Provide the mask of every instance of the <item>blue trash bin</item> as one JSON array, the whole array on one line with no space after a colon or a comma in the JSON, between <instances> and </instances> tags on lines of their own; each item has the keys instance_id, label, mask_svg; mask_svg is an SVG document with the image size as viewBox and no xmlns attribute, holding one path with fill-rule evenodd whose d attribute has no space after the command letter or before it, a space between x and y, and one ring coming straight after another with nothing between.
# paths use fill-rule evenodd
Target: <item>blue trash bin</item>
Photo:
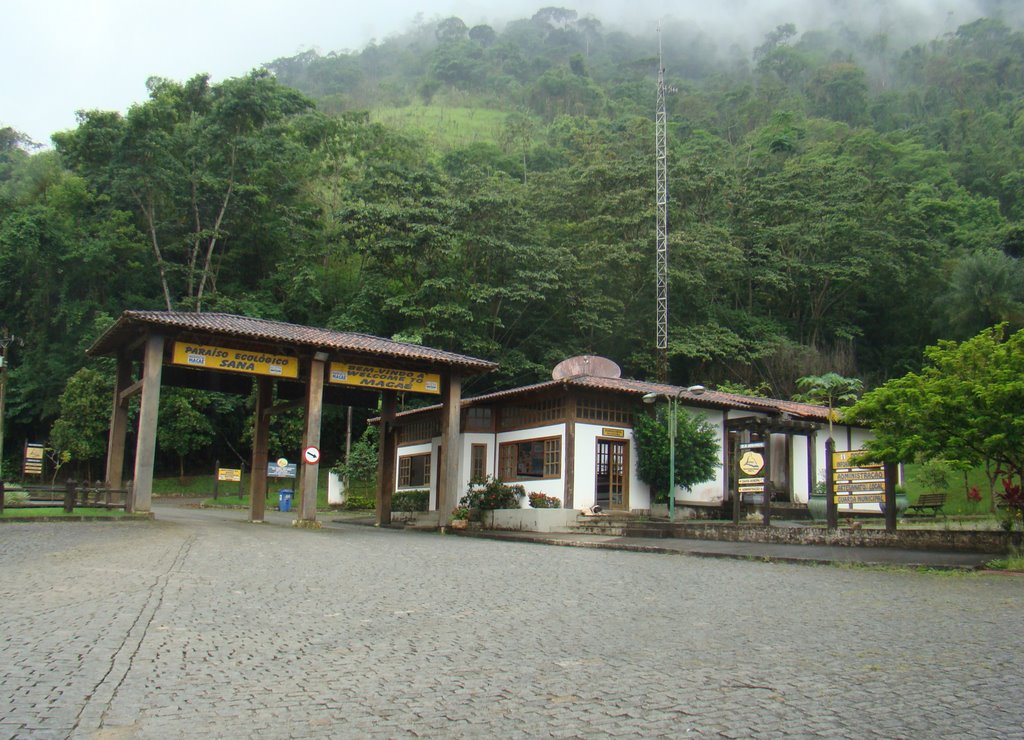
<instances>
[{"instance_id":1,"label":"blue trash bin","mask_svg":"<svg viewBox=\"0 0 1024 740\"><path fill-rule=\"evenodd\" d=\"M293 489L279 489L279 503L278 510L284 512L289 512L291 508L293 496Z\"/></svg>"}]
</instances>

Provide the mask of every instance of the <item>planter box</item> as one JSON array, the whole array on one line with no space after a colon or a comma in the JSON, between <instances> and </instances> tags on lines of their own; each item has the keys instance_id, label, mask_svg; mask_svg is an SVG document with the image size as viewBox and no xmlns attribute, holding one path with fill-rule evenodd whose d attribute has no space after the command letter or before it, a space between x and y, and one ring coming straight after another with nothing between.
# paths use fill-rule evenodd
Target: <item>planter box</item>
<instances>
[{"instance_id":1,"label":"planter box","mask_svg":"<svg viewBox=\"0 0 1024 740\"><path fill-rule=\"evenodd\" d=\"M570 531L570 525L576 522L578 511L574 509L541 509L525 508L523 509L505 509L482 512L483 525L485 529L540 532L549 532Z\"/></svg>"}]
</instances>

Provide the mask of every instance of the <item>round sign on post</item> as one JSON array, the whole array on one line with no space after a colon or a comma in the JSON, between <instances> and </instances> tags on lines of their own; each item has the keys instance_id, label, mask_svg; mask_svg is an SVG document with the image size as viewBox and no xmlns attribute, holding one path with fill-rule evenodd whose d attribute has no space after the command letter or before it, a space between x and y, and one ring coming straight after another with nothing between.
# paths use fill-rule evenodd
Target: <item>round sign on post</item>
<instances>
[{"instance_id":1,"label":"round sign on post","mask_svg":"<svg viewBox=\"0 0 1024 740\"><path fill-rule=\"evenodd\" d=\"M287 467L288 463L288 462L287 458L282 457L277 460L277 465L282 468Z\"/></svg>"},{"instance_id":2,"label":"round sign on post","mask_svg":"<svg viewBox=\"0 0 1024 740\"><path fill-rule=\"evenodd\" d=\"M314 446L309 446L304 451L304 459L307 464L316 464L320 458L320 452L318 448Z\"/></svg>"}]
</instances>

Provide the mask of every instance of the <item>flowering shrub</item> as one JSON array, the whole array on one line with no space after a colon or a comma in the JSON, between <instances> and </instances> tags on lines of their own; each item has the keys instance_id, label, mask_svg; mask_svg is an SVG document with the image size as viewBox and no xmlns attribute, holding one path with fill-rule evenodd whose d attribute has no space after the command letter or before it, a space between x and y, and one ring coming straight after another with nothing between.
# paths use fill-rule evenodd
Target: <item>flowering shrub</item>
<instances>
[{"instance_id":1,"label":"flowering shrub","mask_svg":"<svg viewBox=\"0 0 1024 740\"><path fill-rule=\"evenodd\" d=\"M977 486L973 486L966 492L966 497L969 507L972 511L976 509L977 505L982 501L982 495Z\"/></svg>"},{"instance_id":2,"label":"flowering shrub","mask_svg":"<svg viewBox=\"0 0 1024 740\"><path fill-rule=\"evenodd\" d=\"M1014 485L1012 477L1006 477L1002 482L1004 491L997 495L1006 509L1005 517L1001 524L1006 531L1012 531L1015 524L1024 526L1024 495L1021 485Z\"/></svg>"},{"instance_id":3,"label":"flowering shrub","mask_svg":"<svg viewBox=\"0 0 1024 740\"><path fill-rule=\"evenodd\" d=\"M489 477L479 482L470 482L466 493L459 502L460 505L471 509L487 510L520 508L520 503L526 495L523 485L507 485L493 477Z\"/></svg>"},{"instance_id":4,"label":"flowering shrub","mask_svg":"<svg viewBox=\"0 0 1024 740\"><path fill-rule=\"evenodd\" d=\"M530 507L541 509L552 509L561 508L562 504L560 499L556 497L546 495L541 493L528 493Z\"/></svg>"}]
</instances>

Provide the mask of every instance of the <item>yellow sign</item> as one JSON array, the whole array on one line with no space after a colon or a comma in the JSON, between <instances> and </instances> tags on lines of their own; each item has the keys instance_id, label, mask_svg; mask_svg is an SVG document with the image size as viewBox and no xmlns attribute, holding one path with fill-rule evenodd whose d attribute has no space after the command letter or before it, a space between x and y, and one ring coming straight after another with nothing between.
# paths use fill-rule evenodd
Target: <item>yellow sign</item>
<instances>
[{"instance_id":1,"label":"yellow sign","mask_svg":"<svg viewBox=\"0 0 1024 740\"><path fill-rule=\"evenodd\" d=\"M764 466L764 457L759 453L748 450L742 454L739 463L739 467L742 472L748 476L753 476L760 472Z\"/></svg>"},{"instance_id":2,"label":"yellow sign","mask_svg":"<svg viewBox=\"0 0 1024 740\"><path fill-rule=\"evenodd\" d=\"M175 342L172 363L191 367L287 378L298 378L298 361L296 357L277 355L261 352L179 342Z\"/></svg>"},{"instance_id":3,"label":"yellow sign","mask_svg":"<svg viewBox=\"0 0 1024 740\"><path fill-rule=\"evenodd\" d=\"M611 437L624 438L624 430L616 428L602 428L602 435L607 437Z\"/></svg>"},{"instance_id":4,"label":"yellow sign","mask_svg":"<svg viewBox=\"0 0 1024 740\"><path fill-rule=\"evenodd\" d=\"M332 362L330 366L329 382L360 387L435 394L440 394L440 376L437 374L348 363Z\"/></svg>"},{"instance_id":5,"label":"yellow sign","mask_svg":"<svg viewBox=\"0 0 1024 740\"><path fill-rule=\"evenodd\" d=\"M839 451L832 452L833 468L840 468L875 469L881 469L883 466L876 464L871 464L855 465L853 461L856 458L866 454L866 450L860 449L859 450Z\"/></svg>"},{"instance_id":6,"label":"yellow sign","mask_svg":"<svg viewBox=\"0 0 1024 740\"><path fill-rule=\"evenodd\" d=\"M218 468L218 480L221 481L240 482L241 478L241 469L232 469Z\"/></svg>"},{"instance_id":7,"label":"yellow sign","mask_svg":"<svg viewBox=\"0 0 1024 740\"><path fill-rule=\"evenodd\" d=\"M41 446L27 445L25 449L25 460L42 460L44 456L44 448Z\"/></svg>"}]
</instances>

